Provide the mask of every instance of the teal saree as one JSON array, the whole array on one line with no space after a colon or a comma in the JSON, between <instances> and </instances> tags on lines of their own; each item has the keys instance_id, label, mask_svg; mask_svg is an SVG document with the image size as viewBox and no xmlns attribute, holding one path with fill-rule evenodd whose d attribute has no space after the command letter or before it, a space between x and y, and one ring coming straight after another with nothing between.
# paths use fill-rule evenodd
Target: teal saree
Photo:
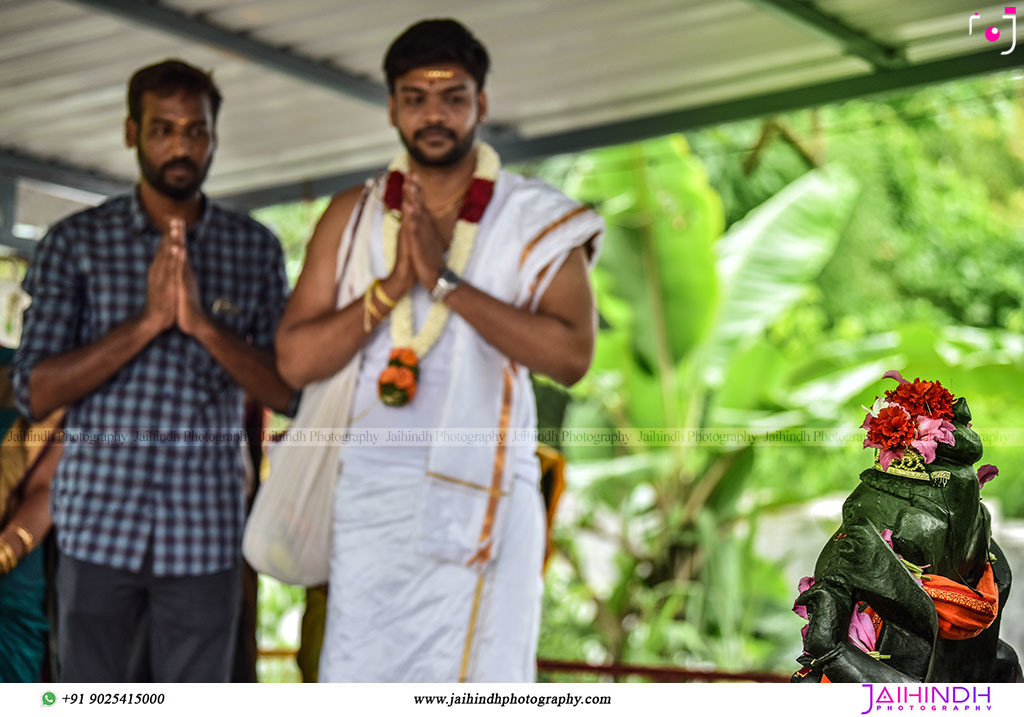
<instances>
[{"instance_id":1,"label":"teal saree","mask_svg":"<svg viewBox=\"0 0 1024 717\"><path fill-rule=\"evenodd\" d=\"M11 573L0 575L0 683L41 681L49 625L45 610L46 580L43 551L39 546L20 561ZM0 406L0 442L3 450L15 450L16 446L6 439L13 426L24 424L17 421L18 415L10 398L10 390L0 392L7 395ZM0 347L0 380L9 386L9 367L14 351ZM0 528L8 518L13 498L17 491L13 490L4 494L0 492ZM7 486L21 484L23 476L3 476ZM12 462L0 461L3 467L11 466Z\"/></svg>"}]
</instances>

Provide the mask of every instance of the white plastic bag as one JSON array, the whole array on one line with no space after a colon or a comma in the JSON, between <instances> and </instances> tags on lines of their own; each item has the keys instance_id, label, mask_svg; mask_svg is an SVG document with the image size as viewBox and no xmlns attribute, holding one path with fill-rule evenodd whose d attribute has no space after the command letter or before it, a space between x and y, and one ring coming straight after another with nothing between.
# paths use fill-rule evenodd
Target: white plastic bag
<instances>
[{"instance_id":1,"label":"white plastic bag","mask_svg":"<svg viewBox=\"0 0 1024 717\"><path fill-rule=\"evenodd\" d=\"M243 554L252 567L285 583L308 586L323 584L328 581L332 514L334 489L339 473L338 460L340 445L336 442L316 444L311 433L323 429L333 433L348 426L361 357L358 353L342 370L330 378L308 385L304 390L299 409L290 429L280 442L268 447L270 474L258 493L244 531ZM344 306L366 290L371 280L368 250L373 221L359 221L362 213L376 204L368 191L361 206L357 206L340 242L337 265L339 287L337 305Z\"/></svg>"},{"instance_id":2,"label":"white plastic bag","mask_svg":"<svg viewBox=\"0 0 1024 717\"><path fill-rule=\"evenodd\" d=\"M326 583L329 571L330 535L334 486L338 475L338 445L332 442L324 446L310 443L309 429L337 429L348 419L359 362L353 361L334 377L306 387L293 426L280 442L267 448L271 474L259 491L247 523L243 540L243 553L252 567L285 583L308 586Z\"/></svg>"}]
</instances>

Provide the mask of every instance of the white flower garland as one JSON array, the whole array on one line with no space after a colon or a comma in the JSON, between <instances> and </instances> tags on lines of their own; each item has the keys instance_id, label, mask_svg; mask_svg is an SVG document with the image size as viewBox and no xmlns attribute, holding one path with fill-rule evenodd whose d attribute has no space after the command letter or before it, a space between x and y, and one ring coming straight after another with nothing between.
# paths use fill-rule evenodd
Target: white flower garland
<instances>
[{"instance_id":1,"label":"white flower garland","mask_svg":"<svg viewBox=\"0 0 1024 717\"><path fill-rule=\"evenodd\" d=\"M411 297L407 294L398 300L391 313L390 333L393 348L411 348L419 358L425 356L438 340L443 332L451 311L444 302L434 302L420 331L413 333L413 310ZM479 224L459 218L455 225L449 252L448 266L457 274L461 274L467 265L474 247ZM382 225L383 254L386 268L389 273L393 270L397 257L398 234L401 222L401 212L396 210L386 210ZM494 149L485 143L479 142L476 151L476 163L473 178L495 182L500 168L500 159ZM408 154L403 153L391 163L388 170L400 172L405 178L409 170Z\"/></svg>"}]
</instances>

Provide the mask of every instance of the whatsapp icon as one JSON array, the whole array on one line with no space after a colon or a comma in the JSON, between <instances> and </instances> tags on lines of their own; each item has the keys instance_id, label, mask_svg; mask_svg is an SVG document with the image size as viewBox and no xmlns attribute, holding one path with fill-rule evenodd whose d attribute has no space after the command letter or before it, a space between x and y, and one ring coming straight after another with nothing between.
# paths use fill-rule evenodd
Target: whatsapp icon
<instances>
[{"instance_id":1,"label":"whatsapp icon","mask_svg":"<svg viewBox=\"0 0 1024 717\"><path fill-rule=\"evenodd\" d=\"M55 704L56 700L56 696L51 692L45 692L42 696L42 705L49 706Z\"/></svg>"}]
</instances>

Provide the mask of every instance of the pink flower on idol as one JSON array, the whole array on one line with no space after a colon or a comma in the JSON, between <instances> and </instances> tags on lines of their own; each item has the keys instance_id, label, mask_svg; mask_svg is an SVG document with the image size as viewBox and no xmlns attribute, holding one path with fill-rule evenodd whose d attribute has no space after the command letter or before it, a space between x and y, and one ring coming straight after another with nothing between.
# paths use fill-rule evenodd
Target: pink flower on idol
<instances>
[{"instance_id":1,"label":"pink flower on idol","mask_svg":"<svg viewBox=\"0 0 1024 717\"><path fill-rule=\"evenodd\" d=\"M799 581L798 590L798 596L814 585L814 578L810 576L805 576ZM805 620L809 619L808 612L806 606L800 605L794 603L792 610L797 615ZM809 623L801 628L801 637L805 641L809 627Z\"/></svg>"},{"instance_id":2,"label":"pink flower on idol","mask_svg":"<svg viewBox=\"0 0 1024 717\"><path fill-rule=\"evenodd\" d=\"M984 487L984 485L993 479L998 475L998 469L995 465L985 464L978 468L977 473L979 484L979 489Z\"/></svg>"},{"instance_id":3,"label":"pink flower on idol","mask_svg":"<svg viewBox=\"0 0 1024 717\"><path fill-rule=\"evenodd\" d=\"M798 596L814 585L814 578L810 576L807 576L800 579L798 586ZM809 619L806 606L794 603L792 611L800 617L804 619Z\"/></svg>"},{"instance_id":4,"label":"pink flower on idol","mask_svg":"<svg viewBox=\"0 0 1024 717\"><path fill-rule=\"evenodd\" d=\"M899 460L903 458L906 452L904 449L887 449L880 452L879 459L880 464L883 470L887 470L890 464L895 460Z\"/></svg>"},{"instance_id":5,"label":"pink flower on idol","mask_svg":"<svg viewBox=\"0 0 1024 717\"><path fill-rule=\"evenodd\" d=\"M870 616L861 610L862 602L858 602L854 607L850 622L848 633L849 642L865 652L871 652L875 650L877 640L877 636L874 624Z\"/></svg>"},{"instance_id":6,"label":"pink flower on idol","mask_svg":"<svg viewBox=\"0 0 1024 717\"><path fill-rule=\"evenodd\" d=\"M953 436L954 427L952 423L945 419L931 418L922 415L917 417L917 438L910 443L922 456L926 464L934 462L937 443L952 445L956 442Z\"/></svg>"},{"instance_id":7,"label":"pink flower on idol","mask_svg":"<svg viewBox=\"0 0 1024 717\"><path fill-rule=\"evenodd\" d=\"M901 385L911 383L904 378L903 378L899 371L895 370L889 370L883 374L883 378L891 378L897 380Z\"/></svg>"},{"instance_id":8,"label":"pink flower on idol","mask_svg":"<svg viewBox=\"0 0 1024 717\"><path fill-rule=\"evenodd\" d=\"M886 529L881 532L881 536L891 549L895 552L895 550L892 539L893 531L890 529Z\"/></svg>"}]
</instances>

